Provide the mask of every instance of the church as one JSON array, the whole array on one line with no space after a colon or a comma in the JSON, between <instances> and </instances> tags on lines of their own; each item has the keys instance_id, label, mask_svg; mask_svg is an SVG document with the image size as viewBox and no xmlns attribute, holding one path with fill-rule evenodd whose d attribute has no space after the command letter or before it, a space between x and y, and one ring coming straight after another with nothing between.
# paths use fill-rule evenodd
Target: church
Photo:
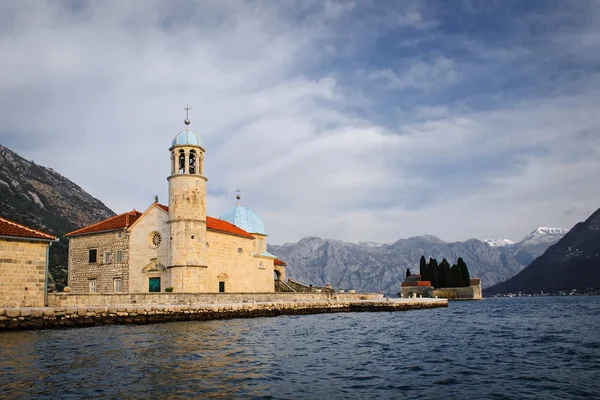
<instances>
[{"instance_id":1,"label":"church","mask_svg":"<svg viewBox=\"0 0 600 400\"><path fill-rule=\"evenodd\" d=\"M73 293L159 292L215 293L220 292L255 293L274 292L276 280L285 280L285 263L266 251L267 234L262 220L251 210L240 204L241 196L237 194L237 204L216 219L206 215L206 189L207 179L204 175L205 150L201 145L199 136L189 128L190 120L185 118L186 128L177 134L170 147L171 173L168 178L169 190L168 206L159 203L158 198L143 212L133 210L66 234L69 240L68 274L69 288Z\"/></svg>"}]
</instances>

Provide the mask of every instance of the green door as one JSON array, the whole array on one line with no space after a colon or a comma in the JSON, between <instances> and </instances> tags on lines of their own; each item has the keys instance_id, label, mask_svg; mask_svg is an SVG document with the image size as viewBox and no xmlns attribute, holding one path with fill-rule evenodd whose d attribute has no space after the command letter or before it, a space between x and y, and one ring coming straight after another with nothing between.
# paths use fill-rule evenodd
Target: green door
<instances>
[{"instance_id":1,"label":"green door","mask_svg":"<svg viewBox=\"0 0 600 400\"><path fill-rule=\"evenodd\" d=\"M220 293L224 293L225 291L225 282L219 282L219 291Z\"/></svg>"},{"instance_id":2,"label":"green door","mask_svg":"<svg viewBox=\"0 0 600 400\"><path fill-rule=\"evenodd\" d=\"M161 278L149 278L149 292L160 292L161 290Z\"/></svg>"}]
</instances>

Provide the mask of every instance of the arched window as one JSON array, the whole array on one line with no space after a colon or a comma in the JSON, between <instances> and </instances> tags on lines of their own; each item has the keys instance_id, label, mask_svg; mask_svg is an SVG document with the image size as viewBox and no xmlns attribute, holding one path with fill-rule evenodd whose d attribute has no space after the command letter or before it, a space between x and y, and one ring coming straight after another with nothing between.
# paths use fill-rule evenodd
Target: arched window
<instances>
[{"instance_id":1,"label":"arched window","mask_svg":"<svg viewBox=\"0 0 600 400\"><path fill-rule=\"evenodd\" d=\"M183 149L179 151L179 169L178 167L179 174L184 174L185 172L185 153Z\"/></svg>"},{"instance_id":2,"label":"arched window","mask_svg":"<svg viewBox=\"0 0 600 400\"><path fill-rule=\"evenodd\" d=\"M189 156L189 173L191 174L195 174L196 172L196 163L197 159L196 156L196 152L193 150L191 150Z\"/></svg>"}]
</instances>

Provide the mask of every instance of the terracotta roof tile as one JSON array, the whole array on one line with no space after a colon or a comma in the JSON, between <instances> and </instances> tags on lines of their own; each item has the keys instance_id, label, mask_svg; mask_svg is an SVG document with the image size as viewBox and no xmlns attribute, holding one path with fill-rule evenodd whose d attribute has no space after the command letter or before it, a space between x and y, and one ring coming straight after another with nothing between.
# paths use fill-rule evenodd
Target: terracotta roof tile
<instances>
[{"instance_id":1,"label":"terracotta roof tile","mask_svg":"<svg viewBox=\"0 0 600 400\"><path fill-rule=\"evenodd\" d=\"M168 206L157 203L155 203L156 205L168 213L169 212L169 208Z\"/></svg>"},{"instance_id":2,"label":"terracotta roof tile","mask_svg":"<svg viewBox=\"0 0 600 400\"><path fill-rule=\"evenodd\" d=\"M211 217L207 217L207 229L228 233L247 238L251 239L255 239L255 237L249 233L242 229L226 221Z\"/></svg>"},{"instance_id":3,"label":"terracotta roof tile","mask_svg":"<svg viewBox=\"0 0 600 400\"><path fill-rule=\"evenodd\" d=\"M71 232L66 234L67 237L71 236L109 231L115 230L124 229L132 225L142 214L140 211L133 210L107 219L80 229Z\"/></svg>"},{"instance_id":4,"label":"terracotta roof tile","mask_svg":"<svg viewBox=\"0 0 600 400\"><path fill-rule=\"evenodd\" d=\"M287 264L287 263L281 260L277 259L274 260L274 265L282 266L286 266Z\"/></svg>"},{"instance_id":5,"label":"terracotta roof tile","mask_svg":"<svg viewBox=\"0 0 600 400\"><path fill-rule=\"evenodd\" d=\"M39 231L17 223L13 221L6 219L0 217L0 235L3 236L40 239L49 240L53 240L57 238L52 235Z\"/></svg>"}]
</instances>

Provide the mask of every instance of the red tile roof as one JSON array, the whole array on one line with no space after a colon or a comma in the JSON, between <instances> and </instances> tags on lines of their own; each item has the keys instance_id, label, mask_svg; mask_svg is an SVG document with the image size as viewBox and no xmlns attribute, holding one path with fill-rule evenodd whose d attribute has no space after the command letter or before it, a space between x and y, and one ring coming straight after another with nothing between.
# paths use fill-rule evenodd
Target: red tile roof
<instances>
[{"instance_id":1,"label":"red tile roof","mask_svg":"<svg viewBox=\"0 0 600 400\"><path fill-rule=\"evenodd\" d=\"M277 259L274 260L274 265L279 266L286 266L287 264L287 263L281 260Z\"/></svg>"},{"instance_id":2,"label":"red tile roof","mask_svg":"<svg viewBox=\"0 0 600 400\"><path fill-rule=\"evenodd\" d=\"M207 229L215 231L227 233L251 239L255 239L255 237L249 233L242 229L226 221L214 218L207 216L206 219L207 225Z\"/></svg>"},{"instance_id":3,"label":"red tile roof","mask_svg":"<svg viewBox=\"0 0 600 400\"><path fill-rule=\"evenodd\" d=\"M168 213L169 212L169 208L168 206L157 203L153 203L155 204L162 209Z\"/></svg>"},{"instance_id":4,"label":"red tile roof","mask_svg":"<svg viewBox=\"0 0 600 400\"><path fill-rule=\"evenodd\" d=\"M94 233L124 229L132 225L142 214L140 211L133 210L107 219L80 229L71 232L66 234L67 237L71 236Z\"/></svg>"},{"instance_id":5,"label":"red tile roof","mask_svg":"<svg viewBox=\"0 0 600 400\"><path fill-rule=\"evenodd\" d=\"M13 221L6 219L0 217L0 236L18 237L25 238L30 238L48 240L53 240L57 238L52 235L39 231L17 223Z\"/></svg>"},{"instance_id":6,"label":"red tile roof","mask_svg":"<svg viewBox=\"0 0 600 400\"><path fill-rule=\"evenodd\" d=\"M429 281L404 281L403 283L402 281L401 287L405 287L422 286L431 286L431 282Z\"/></svg>"},{"instance_id":7,"label":"red tile roof","mask_svg":"<svg viewBox=\"0 0 600 400\"><path fill-rule=\"evenodd\" d=\"M69 233L65 236L70 236L94 233L113 230L123 229L132 225L143 213L134 210L129 212L118 215L97 223ZM255 239L254 236L242 229L226 221L206 216L207 229L211 230L235 235L250 239ZM168 214L169 210L168 206L157 203L153 203Z\"/></svg>"}]
</instances>

